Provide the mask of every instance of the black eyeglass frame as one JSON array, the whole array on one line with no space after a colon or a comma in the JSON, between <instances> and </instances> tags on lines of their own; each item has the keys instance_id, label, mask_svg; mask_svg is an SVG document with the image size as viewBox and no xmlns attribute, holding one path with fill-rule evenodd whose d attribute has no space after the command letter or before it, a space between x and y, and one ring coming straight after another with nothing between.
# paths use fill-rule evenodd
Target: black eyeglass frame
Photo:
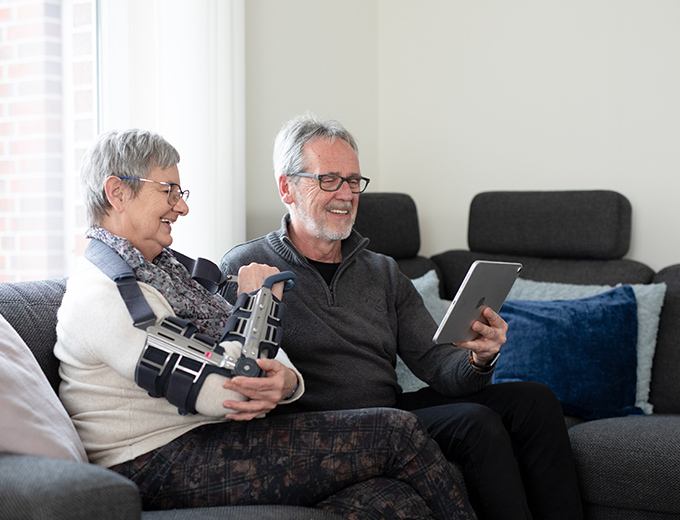
<instances>
[{"instance_id":1,"label":"black eyeglass frame","mask_svg":"<svg viewBox=\"0 0 680 520\"><path fill-rule=\"evenodd\" d=\"M300 172L287 174L285 176L295 176L311 178L317 178L319 185L319 187L322 191L331 192L339 191L342 186L343 182L347 183L350 189L353 194L359 194L364 192L370 183L370 179L362 176L351 176L346 178L336 174L313 174ZM327 189L322 186L322 180L325 176L327 178L329 177L341 179L338 185L335 189ZM357 182L365 181L364 187L359 191L353 191L349 181L359 181Z\"/></svg>"},{"instance_id":2,"label":"black eyeglass frame","mask_svg":"<svg viewBox=\"0 0 680 520\"><path fill-rule=\"evenodd\" d=\"M190 190L182 190L180 185L174 183L162 181L158 181L136 177L128 176L118 176L119 178L124 179L136 180L144 182L153 183L169 186L170 188L167 195L167 200L170 206L175 206L181 198L186 203L188 199L190 194ZM174 202L170 199L173 194L173 187L177 185L178 191L178 196Z\"/></svg>"}]
</instances>

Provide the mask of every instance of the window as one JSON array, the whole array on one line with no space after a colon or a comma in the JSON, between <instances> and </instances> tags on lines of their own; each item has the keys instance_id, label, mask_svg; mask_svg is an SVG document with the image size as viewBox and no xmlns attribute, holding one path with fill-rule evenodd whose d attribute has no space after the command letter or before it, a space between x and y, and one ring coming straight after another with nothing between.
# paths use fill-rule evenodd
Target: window
<instances>
[{"instance_id":1,"label":"window","mask_svg":"<svg viewBox=\"0 0 680 520\"><path fill-rule=\"evenodd\" d=\"M177 249L191 256L204 256L217 262L224 251L245 238L245 129L244 0L4 0L0 7L0 281L14 281L67 276L84 247L85 216L79 193L78 170L81 158L98 132L116 128L140 127L159 132L180 151L182 185L192 190L190 218L173 229Z\"/></svg>"},{"instance_id":2,"label":"window","mask_svg":"<svg viewBox=\"0 0 680 520\"><path fill-rule=\"evenodd\" d=\"M76 0L65 2L54 0L34 1L17 0L4 2L0 9L0 236L0 281L14 281L65 276L75 255L76 243L84 241L76 231L84 225L83 209L77 205L76 187L78 156L95 134L96 69L95 20L94 0Z\"/></svg>"}]
</instances>

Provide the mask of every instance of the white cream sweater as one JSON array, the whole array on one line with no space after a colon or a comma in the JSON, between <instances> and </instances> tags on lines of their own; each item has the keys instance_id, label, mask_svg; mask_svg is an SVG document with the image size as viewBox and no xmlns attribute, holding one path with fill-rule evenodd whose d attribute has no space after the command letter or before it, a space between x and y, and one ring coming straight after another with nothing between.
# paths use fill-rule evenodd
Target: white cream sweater
<instances>
[{"instance_id":1,"label":"white cream sweater","mask_svg":"<svg viewBox=\"0 0 680 520\"><path fill-rule=\"evenodd\" d=\"M164 445L188 431L201 425L223 421L228 410L221 405L224 400L245 399L240 395L222 388L223 377L215 374L208 376L196 402L198 414L181 416L175 407L162 398L151 398L134 380L135 366L146 341L146 332L134 327L129 313L114 283L89 261L82 259L73 275L69 278L65 295L58 313L57 340L54 351L60 362L60 397L71 418L82 441L90 461L101 466L108 467L130 460ZM139 283L143 293L158 319L174 314L169 304L159 291L147 284ZM293 369L297 374L300 384L293 397L278 404L284 404L297 400L304 391L304 383L301 375L294 367L281 348L276 359ZM238 351L238 343L230 346Z\"/></svg>"}]
</instances>

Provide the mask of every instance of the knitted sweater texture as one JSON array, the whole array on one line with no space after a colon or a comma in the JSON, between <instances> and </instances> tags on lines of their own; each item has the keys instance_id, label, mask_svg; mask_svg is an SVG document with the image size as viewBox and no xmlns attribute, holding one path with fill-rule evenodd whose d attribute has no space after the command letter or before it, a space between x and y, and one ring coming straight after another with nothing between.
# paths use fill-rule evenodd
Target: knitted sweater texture
<instances>
[{"instance_id":1,"label":"knitted sweater texture","mask_svg":"<svg viewBox=\"0 0 680 520\"><path fill-rule=\"evenodd\" d=\"M437 391L450 396L460 396L478 391L489 382L491 375L478 373L467 363L467 350L451 345L437 345L431 340L437 327L409 278L402 274L393 258L366 250L368 240L355 231L342 243L342 261L329 287L320 274L294 246L287 232L289 215L285 215L279 230L234 248L224 255L219 265L224 273L237 273L240 266L255 262L267 264L297 273L298 283L294 289L283 295L287 307L282 346L305 379L306 393L297 401L288 405L281 412L345 409L386 406L394 406L401 391L395 371L397 353L415 374ZM224 296L232 303L235 298L227 286Z\"/></svg>"}]
</instances>

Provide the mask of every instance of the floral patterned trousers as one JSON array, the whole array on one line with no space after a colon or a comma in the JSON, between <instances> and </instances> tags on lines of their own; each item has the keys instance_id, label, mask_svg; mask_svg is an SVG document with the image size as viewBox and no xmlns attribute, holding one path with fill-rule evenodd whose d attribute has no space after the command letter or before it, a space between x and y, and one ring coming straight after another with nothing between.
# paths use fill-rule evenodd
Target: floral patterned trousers
<instances>
[{"instance_id":1,"label":"floral patterned trousers","mask_svg":"<svg viewBox=\"0 0 680 520\"><path fill-rule=\"evenodd\" d=\"M454 479L453 470L418 418L411 413L388 408L281 415L244 422L227 422L198 427L158 449L111 468L134 481L140 487L144 510L256 504L286 504L316 507L334 512L348 519L475 519L475 515Z\"/></svg>"}]
</instances>

